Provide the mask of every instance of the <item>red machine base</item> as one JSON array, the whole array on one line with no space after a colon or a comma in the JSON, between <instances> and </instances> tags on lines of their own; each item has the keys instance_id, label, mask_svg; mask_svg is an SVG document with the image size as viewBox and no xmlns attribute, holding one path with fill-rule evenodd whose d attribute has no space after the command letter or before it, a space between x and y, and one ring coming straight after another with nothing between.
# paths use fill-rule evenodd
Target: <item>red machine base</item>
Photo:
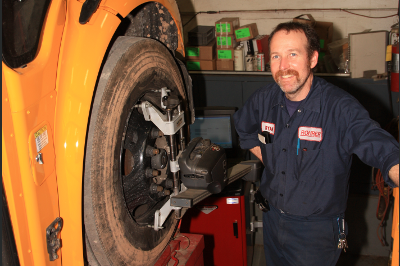
<instances>
[{"instance_id":1,"label":"red machine base","mask_svg":"<svg viewBox=\"0 0 400 266\"><path fill-rule=\"evenodd\" d=\"M204 244L204 239L203 235L182 233L178 233L174 239L169 244L166 248L161 256L154 266L203 266L204 264L203 256Z\"/></svg>"}]
</instances>

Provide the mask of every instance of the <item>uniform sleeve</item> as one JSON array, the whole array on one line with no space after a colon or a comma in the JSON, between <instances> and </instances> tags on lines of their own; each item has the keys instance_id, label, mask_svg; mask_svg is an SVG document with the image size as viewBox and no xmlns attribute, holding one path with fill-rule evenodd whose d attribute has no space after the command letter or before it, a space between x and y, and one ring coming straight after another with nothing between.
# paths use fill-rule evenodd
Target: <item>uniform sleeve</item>
<instances>
[{"instance_id":1,"label":"uniform sleeve","mask_svg":"<svg viewBox=\"0 0 400 266\"><path fill-rule=\"evenodd\" d=\"M371 119L368 113L356 99L345 99L343 106L343 111L347 113L345 123L343 142L344 148L351 154L355 154L365 163L376 168L380 169L383 175L385 182L392 187L396 187L396 185L389 179L388 174L389 171L394 165L399 164L399 143L395 140L391 134L381 128L378 123Z\"/></svg>"},{"instance_id":2,"label":"uniform sleeve","mask_svg":"<svg viewBox=\"0 0 400 266\"><path fill-rule=\"evenodd\" d=\"M236 130L239 136L240 145L242 149L250 149L254 147L259 146L258 134L258 130L261 126L258 120L259 114L259 104L260 90L258 90L247 100L243 107L234 114L234 121Z\"/></svg>"}]
</instances>

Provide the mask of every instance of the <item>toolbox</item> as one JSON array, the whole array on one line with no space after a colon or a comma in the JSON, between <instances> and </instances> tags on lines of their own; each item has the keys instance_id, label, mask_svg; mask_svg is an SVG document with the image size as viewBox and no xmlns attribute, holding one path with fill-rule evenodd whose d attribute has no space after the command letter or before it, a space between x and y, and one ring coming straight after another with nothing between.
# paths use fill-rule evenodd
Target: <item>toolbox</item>
<instances>
[{"instance_id":1,"label":"toolbox","mask_svg":"<svg viewBox=\"0 0 400 266\"><path fill-rule=\"evenodd\" d=\"M188 209L187 213L183 216L180 229L182 233L199 234L204 236L204 265L213 265L248 266L252 265L252 260L254 237L254 233L250 231L250 219L254 212L254 206L250 206L249 201L251 187L251 183L243 180L237 180L225 188L221 193L210 196L197 204L192 208Z\"/></svg>"}]
</instances>

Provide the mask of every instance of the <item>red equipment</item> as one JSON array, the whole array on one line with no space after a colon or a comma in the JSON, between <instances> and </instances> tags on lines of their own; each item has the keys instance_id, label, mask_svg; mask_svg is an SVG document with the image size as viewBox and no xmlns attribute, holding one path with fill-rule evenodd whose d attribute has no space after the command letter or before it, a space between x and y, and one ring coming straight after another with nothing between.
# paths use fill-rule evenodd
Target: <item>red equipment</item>
<instances>
[{"instance_id":1,"label":"red equipment","mask_svg":"<svg viewBox=\"0 0 400 266\"><path fill-rule=\"evenodd\" d=\"M204 242L204 238L202 235L178 233L175 238L171 241L164 251L163 253L154 266L204 266L203 256Z\"/></svg>"},{"instance_id":2,"label":"red equipment","mask_svg":"<svg viewBox=\"0 0 400 266\"><path fill-rule=\"evenodd\" d=\"M182 220L181 228L181 232L187 232L199 234L203 234L205 238L204 260L204 264L208 266L242 266L251 265L252 253L252 234L248 228L246 235L246 211L249 217L251 211L249 207L244 205L249 202L249 197L250 183L239 180L228 186L219 194L210 196L187 211ZM248 261L248 252L250 261Z\"/></svg>"},{"instance_id":3,"label":"red equipment","mask_svg":"<svg viewBox=\"0 0 400 266\"><path fill-rule=\"evenodd\" d=\"M391 79L391 91L395 92L399 92L399 43L395 43L397 44L392 45L392 60Z\"/></svg>"}]
</instances>

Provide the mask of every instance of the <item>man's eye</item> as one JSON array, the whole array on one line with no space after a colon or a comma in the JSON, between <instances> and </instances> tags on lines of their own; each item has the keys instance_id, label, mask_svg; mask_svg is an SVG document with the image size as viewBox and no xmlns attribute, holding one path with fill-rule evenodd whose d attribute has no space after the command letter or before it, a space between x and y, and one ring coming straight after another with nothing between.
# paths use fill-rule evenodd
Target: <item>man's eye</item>
<instances>
[{"instance_id":1,"label":"man's eye","mask_svg":"<svg viewBox=\"0 0 400 266\"><path fill-rule=\"evenodd\" d=\"M274 55L273 54L272 59L276 59L280 56L277 55Z\"/></svg>"},{"instance_id":2,"label":"man's eye","mask_svg":"<svg viewBox=\"0 0 400 266\"><path fill-rule=\"evenodd\" d=\"M290 56L294 57L295 56L298 54L294 53L290 53Z\"/></svg>"}]
</instances>

